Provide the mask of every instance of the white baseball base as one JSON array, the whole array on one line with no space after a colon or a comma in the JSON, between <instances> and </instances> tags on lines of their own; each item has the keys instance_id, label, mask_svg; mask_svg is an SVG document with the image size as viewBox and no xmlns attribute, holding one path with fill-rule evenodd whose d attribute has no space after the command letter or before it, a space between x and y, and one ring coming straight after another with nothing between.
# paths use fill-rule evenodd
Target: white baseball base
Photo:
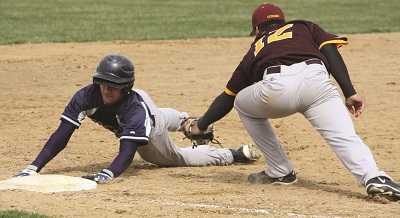
<instances>
[{"instance_id":1,"label":"white baseball base","mask_svg":"<svg viewBox=\"0 0 400 218\"><path fill-rule=\"evenodd\" d=\"M38 192L46 193L63 192L69 192L96 189L97 183L93 181L86 179L78 177L67 176L61 175L33 175L35 176L16 177L1 181L0 182L0 190L24 190Z\"/></svg>"}]
</instances>

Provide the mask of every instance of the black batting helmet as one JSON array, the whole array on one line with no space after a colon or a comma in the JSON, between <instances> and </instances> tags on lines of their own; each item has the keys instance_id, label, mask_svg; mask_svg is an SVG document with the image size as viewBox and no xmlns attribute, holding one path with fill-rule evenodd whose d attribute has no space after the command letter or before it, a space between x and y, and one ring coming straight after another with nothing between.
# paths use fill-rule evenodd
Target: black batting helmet
<instances>
[{"instance_id":1,"label":"black batting helmet","mask_svg":"<svg viewBox=\"0 0 400 218\"><path fill-rule=\"evenodd\" d=\"M100 62L97 67L96 71L93 76L93 84L106 84L113 87L118 88L125 88L130 90L133 86L134 82L134 65L127 57L120 55L115 54L111 54L104 57Z\"/></svg>"}]
</instances>

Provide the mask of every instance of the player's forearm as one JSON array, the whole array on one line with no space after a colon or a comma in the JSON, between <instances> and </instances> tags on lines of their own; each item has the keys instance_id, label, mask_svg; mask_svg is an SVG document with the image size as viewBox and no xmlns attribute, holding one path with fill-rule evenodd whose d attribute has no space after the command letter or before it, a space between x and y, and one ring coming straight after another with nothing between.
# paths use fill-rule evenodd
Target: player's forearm
<instances>
[{"instance_id":1,"label":"player's forearm","mask_svg":"<svg viewBox=\"0 0 400 218\"><path fill-rule=\"evenodd\" d=\"M43 148L36 158L32 163L32 165L36 166L38 168L38 172L52 159L62 150L64 149L75 129L75 128L72 124L68 123L65 121L61 121L59 126L56 131L52 134Z\"/></svg>"},{"instance_id":2,"label":"player's forearm","mask_svg":"<svg viewBox=\"0 0 400 218\"><path fill-rule=\"evenodd\" d=\"M347 98L355 94L356 94L356 92L351 82L350 77L345 64L340 54L337 49L336 45L325 45L325 46L321 48L321 51L327 59L330 67L328 69L332 75L338 83L345 97Z\"/></svg>"},{"instance_id":3,"label":"player's forearm","mask_svg":"<svg viewBox=\"0 0 400 218\"><path fill-rule=\"evenodd\" d=\"M214 101L210 106L206 113L200 118L198 122L198 126L200 130L205 130L211 124L217 121L223 117L231 111L233 107L235 97L233 96L228 95L224 92L217 97L216 97Z\"/></svg>"},{"instance_id":4,"label":"player's forearm","mask_svg":"<svg viewBox=\"0 0 400 218\"><path fill-rule=\"evenodd\" d=\"M121 140L120 143L120 148L119 153L108 168L114 175L112 176L117 177L123 173L129 166L132 162L138 146L138 144L130 140Z\"/></svg>"}]
</instances>

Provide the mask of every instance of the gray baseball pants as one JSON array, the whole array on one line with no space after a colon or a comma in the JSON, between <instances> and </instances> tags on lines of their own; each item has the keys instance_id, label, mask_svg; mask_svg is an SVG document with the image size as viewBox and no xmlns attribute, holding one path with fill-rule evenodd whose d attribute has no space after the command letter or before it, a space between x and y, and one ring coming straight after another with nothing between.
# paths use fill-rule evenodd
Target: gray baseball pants
<instances>
[{"instance_id":1,"label":"gray baseball pants","mask_svg":"<svg viewBox=\"0 0 400 218\"><path fill-rule=\"evenodd\" d=\"M161 166L196 166L219 165L225 165L232 164L234 160L231 151L227 149L216 148L208 145L201 145L193 149L191 146L182 148L177 146L169 136L169 132L177 131L183 119L187 118L188 114L184 112L179 112L170 108L158 108L155 113L155 125L150 134L150 140L148 144L138 148L138 152L143 159L148 162Z\"/></svg>"},{"instance_id":2,"label":"gray baseball pants","mask_svg":"<svg viewBox=\"0 0 400 218\"><path fill-rule=\"evenodd\" d=\"M328 143L339 159L344 165L357 179L362 184L375 176L388 176L383 172L379 170L371 152L356 133L350 115L347 110L336 87L329 78L329 73L323 64L312 64L308 65L304 62L286 66L281 65L281 73L264 74L263 80L248 87L239 92L235 100L235 107L247 131L264 155L267 162L266 174L274 178L285 176L292 171L293 167L272 129L268 119L285 117L298 112L304 116Z\"/></svg>"}]
</instances>

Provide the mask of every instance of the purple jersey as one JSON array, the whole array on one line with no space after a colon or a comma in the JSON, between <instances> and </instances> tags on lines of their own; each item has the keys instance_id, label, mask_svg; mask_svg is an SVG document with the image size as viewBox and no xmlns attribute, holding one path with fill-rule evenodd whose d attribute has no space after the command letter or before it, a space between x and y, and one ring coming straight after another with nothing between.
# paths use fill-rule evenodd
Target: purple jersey
<instances>
[{"instance_id":1,"label":"purple jersey","mask_svg":"<svg viewBox=\"0 0 400 218\"><path fill-rule=\"evenodd\" d=\"M149 140L149 136L152 126L152 121L154 124L154 117L150 114L148 106L145 103L143 99L137 92L133 91L122 99L120 103L113 105L105 105L103 103L99 86L91 84L79 90L72 98L66 107L60 119L70 122L78 128L86 116L108 129L114 132L119 139L133 140L139 144L147 144Z\"/></svg>"}]
</instances>

